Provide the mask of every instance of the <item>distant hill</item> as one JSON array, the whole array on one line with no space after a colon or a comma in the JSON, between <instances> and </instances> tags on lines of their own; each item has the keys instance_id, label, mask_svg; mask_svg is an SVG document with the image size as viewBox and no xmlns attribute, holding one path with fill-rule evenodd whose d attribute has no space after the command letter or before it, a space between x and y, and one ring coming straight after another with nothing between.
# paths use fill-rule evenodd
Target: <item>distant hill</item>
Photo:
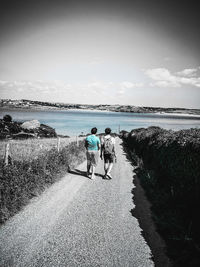
<instances>
[{"instance_id":1,"label":"distant hill","mask_svg":"<svg viewBox=\"0 0 200 267\"><path fill-rule=\"evenodd\" d=\"M5 108L14 109L37 109L41 110L55 109L59 110L78 109L87 110L85 109L96 110L109 111L118 112L122 112L143 113L173 113L197 115L200 115L200 109L193 109L177 108L173 108L151 107L141 107L130 105L109 105L103 104L105 105L98 104L100 105L78 104L72 104L60 103L36 101L23 99L21 100L1 99L0 102L0 109L7 109Z\"/></svg>"}]
</instances>

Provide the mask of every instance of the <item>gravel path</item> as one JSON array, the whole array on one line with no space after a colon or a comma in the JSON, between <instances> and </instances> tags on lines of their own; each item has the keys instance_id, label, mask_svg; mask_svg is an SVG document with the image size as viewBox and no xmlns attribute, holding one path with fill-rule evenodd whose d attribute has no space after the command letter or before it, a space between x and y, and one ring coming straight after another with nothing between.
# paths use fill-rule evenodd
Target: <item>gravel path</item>
<instances>
[{"instance_id":1,"label":"gravel path","mask_svg":"<svg viewBox=\"0 0 200 267\"><path fill-rule=\"evenodd\" d=\"M151 256L150 250L141 233L141 229L136 218L132 216L130 212L134 205L132 200L133 176L133 170L131 165L127 160L120 145L121 140L117 139L117 149L118 161L112 170L113 180L102 180L103 168L103 161L100 162L96 171L96 180L91 180L82 175L86 168L86 161L82 164L72 173L67 175L60 181L56 183L44 192L40 197L34 198L28 206L22 211L12 218L1 228L0 235L0 266L19 266L28 267L35 266L39 267L52 266L89 266L93 267L98 266L118 266L149 267L154 266Z\"/></svg>"}]
</instances>

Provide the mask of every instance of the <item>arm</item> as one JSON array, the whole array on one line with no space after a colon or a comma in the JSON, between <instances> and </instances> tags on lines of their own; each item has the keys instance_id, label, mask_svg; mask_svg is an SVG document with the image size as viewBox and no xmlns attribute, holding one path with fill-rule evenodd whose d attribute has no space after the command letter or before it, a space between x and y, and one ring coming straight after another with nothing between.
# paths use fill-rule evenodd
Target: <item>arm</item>
<instances>
[{"instance_id":1,"label":"arm","mask_svg":"<svg viewBox=\"0 0 200 267\"><path fill-rule=\"evenodd\" d=\"M103 155L104 147L103 139L101 140L100 153L100 158L103 159Z\"/></svg>"},{"instance_id":2,"label":"arm","mask_svg":"<svg viewBox=\"0 0 200 267\"><path fill-rule=\"evenodd\" d=\"M101 146L99 142L98 144L98 150L102 149L101 148Z\"/></svg>"},{"instance_id":3,"label":"arm","mask_svg":"<svg viewBox=\"0 0 200 267\"><path fill-rule=\"evenodd\" d=\"M103 155L104 147L102 143L101 146L100 158L103 159Z\"/></svg>"},{"instance_id":4,"label":"arm","mask_svg":"<svg viewBox=\"0 0 200 267\"><path fill-rule=\"evenodd\" d=\"M116 159L116 155L115 144L115 139L113 139L113 153Z\"/></svg>"},{"instance_id":5,"label":"arm","mask_svg":"<svg viewBox=\"0 0 200 267\"><path fill-rule=\"evenodd\" d=\"M88 147L88 143L86 138L85 140L85 147L87 150Z\"/></svg>"},{"instance_id":6,"label":"arm","mask_svg":"<svg viewBox=\"0 0 200 267\"><path fill-rule=\"evenodd\" d=\"M116 159L115 145L113 147L113 154Z\"/></svg>"}]
</instances>

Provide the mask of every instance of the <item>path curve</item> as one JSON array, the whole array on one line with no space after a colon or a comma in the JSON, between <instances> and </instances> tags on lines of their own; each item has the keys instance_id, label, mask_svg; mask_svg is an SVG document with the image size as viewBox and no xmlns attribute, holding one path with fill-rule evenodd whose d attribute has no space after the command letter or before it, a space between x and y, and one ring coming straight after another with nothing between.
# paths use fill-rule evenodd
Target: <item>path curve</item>
<instances>
[{"instance_id":1,"label":"path curve","mask_svg":"<svg viewBox=\"0 0 200 267\"><path fill-rule=\"evenodd\" d=\"M131 215L131 210L134 206L131 191L133 187L133 168L127 160L122 148L120 144L121 140L117 138L116 147L118 161L112 170L113 180L102 180L103 168L103 163L101 160L96 170L96 180L91 180L84 176L86 168L86 161L82 164L72 173L67 175L48 189L39 197L34 198L24 209L8 221L0 230L0 266L28 267L63 266L89 266L93 267L98 266L104 266L108 267L115 266L149 267L154 266L151 256L151 252L141 233L141 229L137 219Z\"/></svg>"}]
</instances>

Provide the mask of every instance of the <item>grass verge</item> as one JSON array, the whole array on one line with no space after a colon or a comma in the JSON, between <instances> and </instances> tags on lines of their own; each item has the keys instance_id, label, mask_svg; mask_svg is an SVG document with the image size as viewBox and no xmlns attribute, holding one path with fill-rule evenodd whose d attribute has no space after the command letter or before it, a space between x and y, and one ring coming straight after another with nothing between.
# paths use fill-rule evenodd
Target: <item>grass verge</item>
<instances>
[{"instance_id":1,"label":"grass verge","mask_svg":"<svg viewBox=\"0 0 200 267\"><path fill-rule=\"evenodd\" d=\"M44 191L44 189L55 182L64 175L67 171L69 166L74 167L82 162L86 159L85 154L84 142L80 141L78 147L76 142L70 142L67 146L63 147L59 151L54 147L49 150L45 150L36 157L20 160L13 160L11 165L5 166L2 158L0 161L0 223L2 224L12 216L18 212L22 207L28 203L31 198L40 194Z\"/></svg>"}]
</instances>

